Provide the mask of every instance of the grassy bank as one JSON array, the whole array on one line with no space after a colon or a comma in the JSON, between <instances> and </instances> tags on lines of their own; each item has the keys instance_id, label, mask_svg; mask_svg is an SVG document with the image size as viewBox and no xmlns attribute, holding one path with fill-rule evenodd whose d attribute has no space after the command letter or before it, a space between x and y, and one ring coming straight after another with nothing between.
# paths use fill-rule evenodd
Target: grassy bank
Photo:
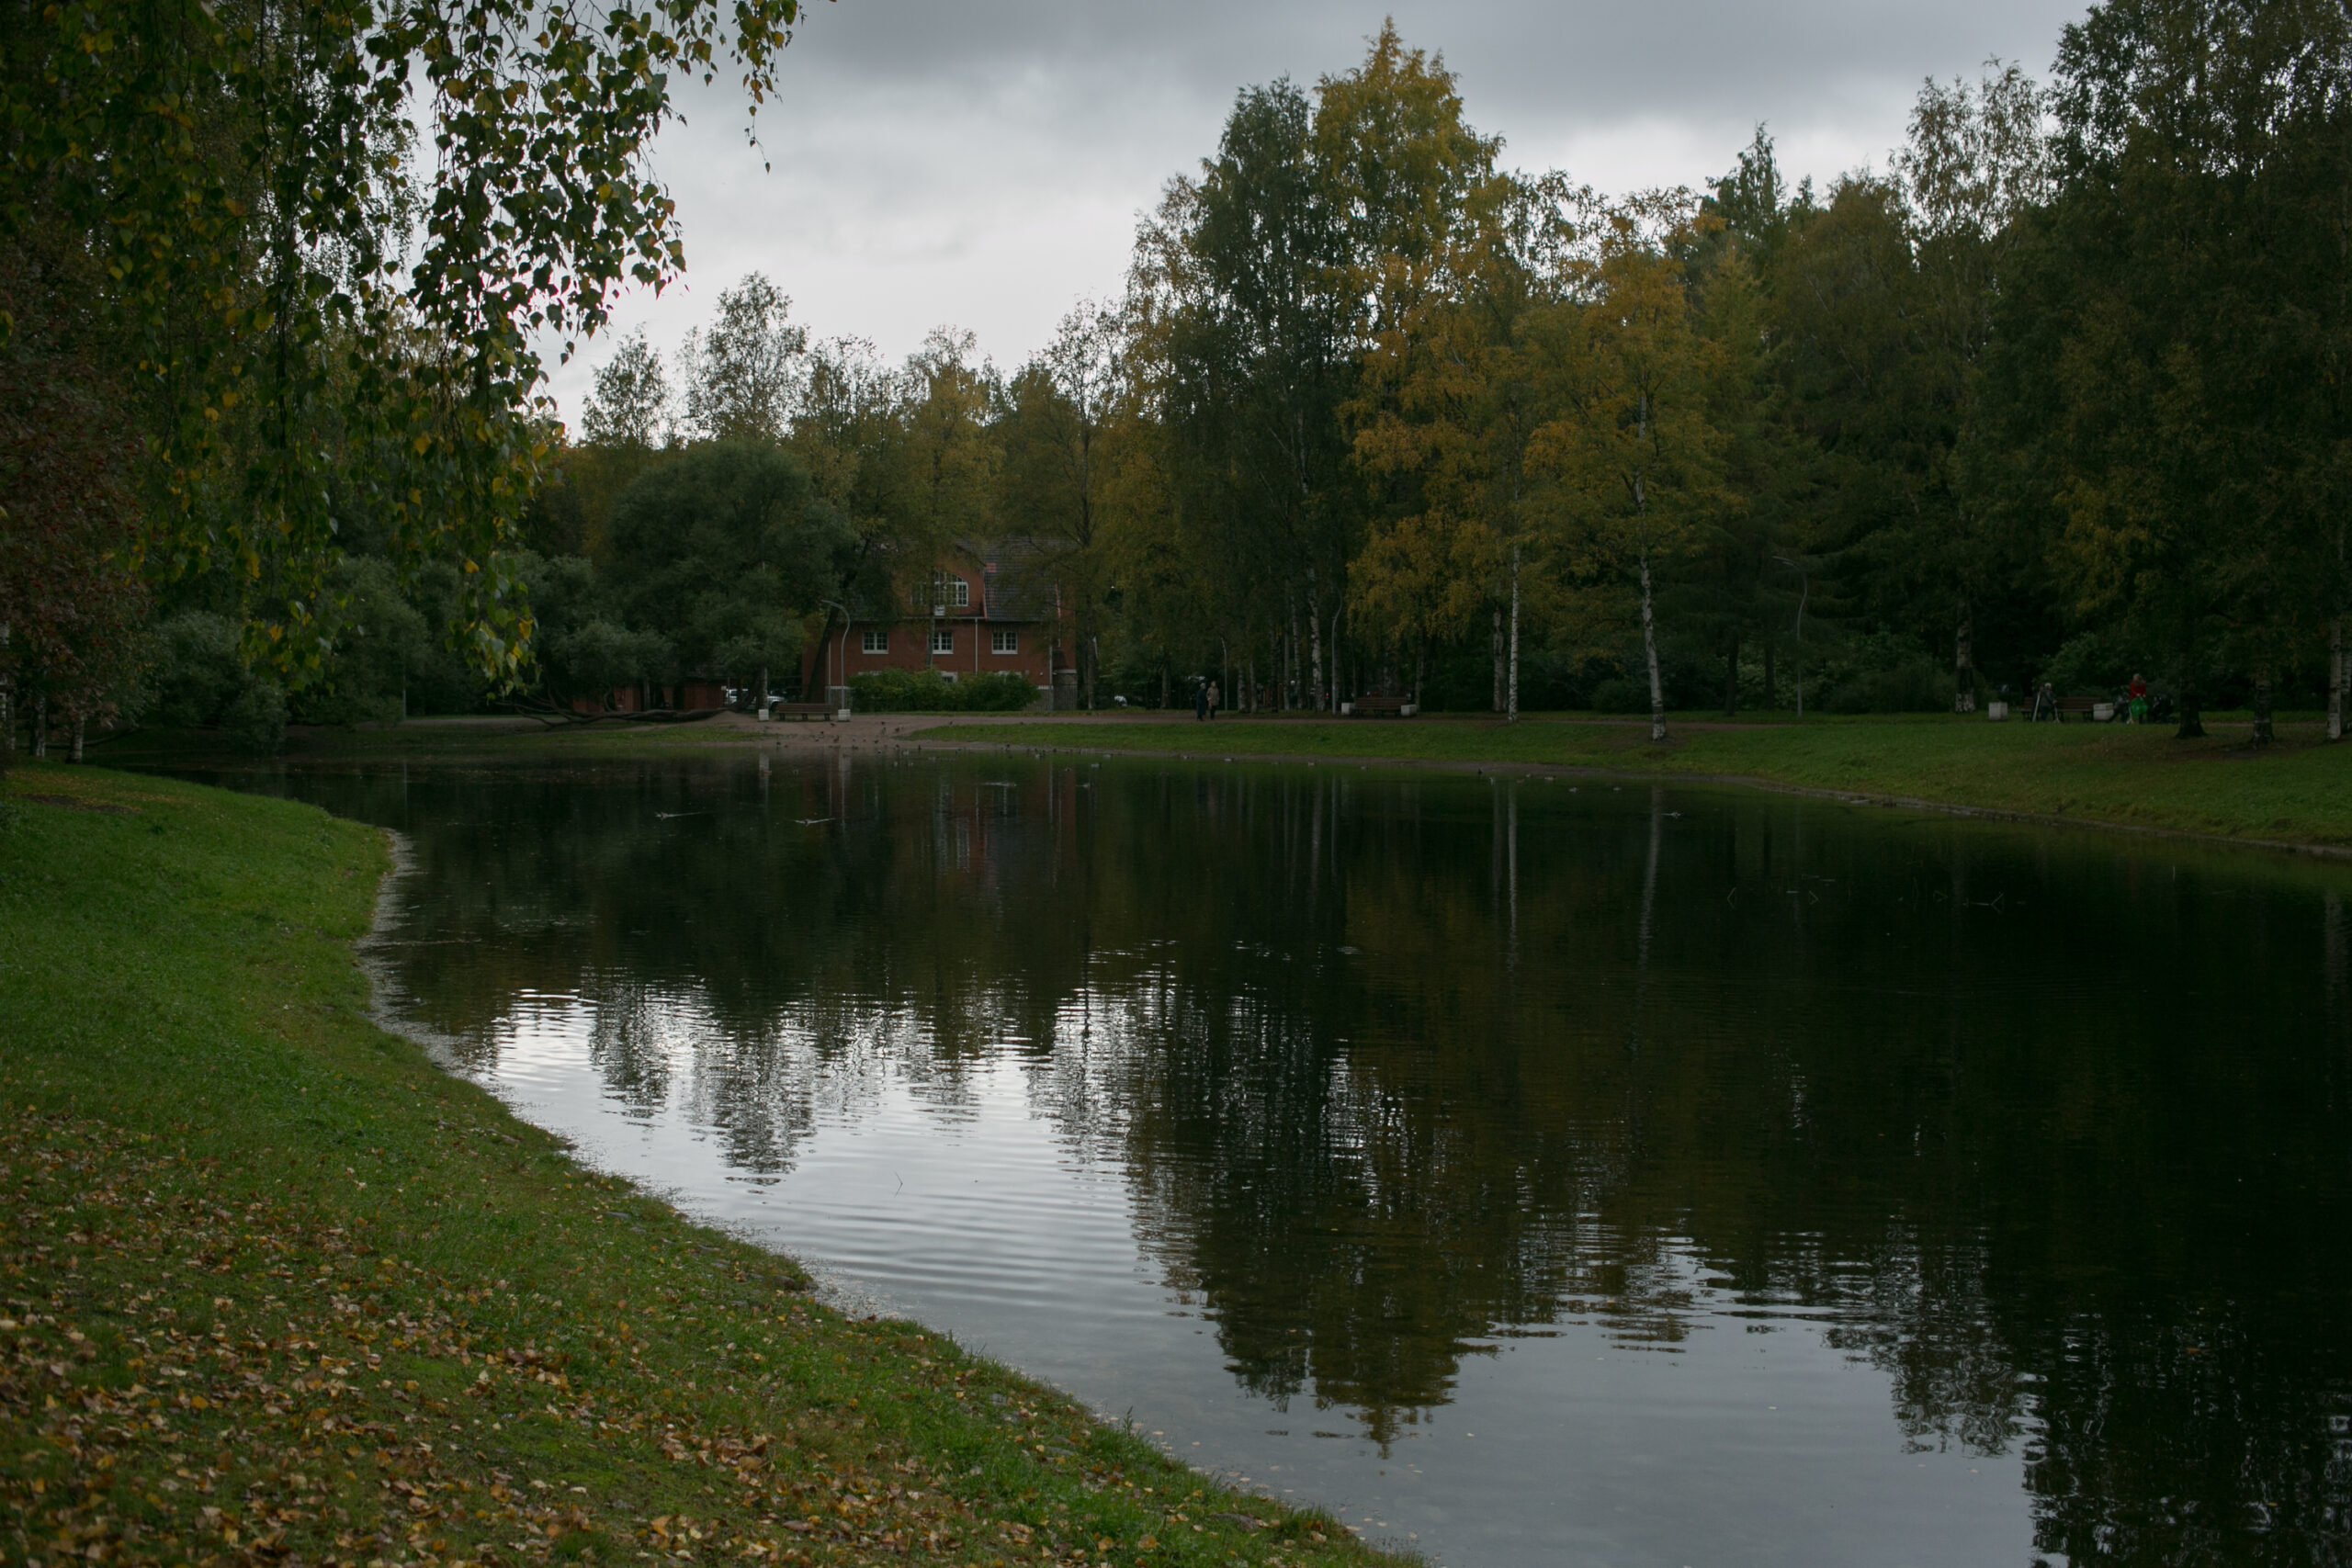
<instances>
[{"instance_id":1,"label":"grassy bank","mask_svg":"<svg viewBox=\"0 0 2352 1568\"><path fill-rule=\"evenodd\" d=\"M2279 742L2256 751L2245 728L2217 728L2207 740L2182 742L2159 727L2025 725L1932 716L1725 727L1674 726L1667 743L1650 743L1645 725L1536 717L1514 726L1450 719L1316 721L1227 718L1208 726L1192 723L1040 721L1012 726L949 725L922 731L925 739L1186 755L1372 759L1458 765L1481 763L1736 778L1800 787L2231 837L2352 847L2352 744L2328 746L2315 723L2281 725Z\"/></svg>"},{"instance_id":2,"label":"grassy bank","mask_svg":"<svg viewBox=\"0 0 2352 1568\"><path fill-rule=\"evenodd\" d=\"M7 778L0 850L0 1530L17 1562L859 1562L1296 1564L1381 1562L1329 1520L1223 1490L1060 1398L913 1325L846 1319L813 1303L790 1263L686 1222L663 1205L582 1168L553 1141L371 1024L354 953L387 858L376 835L304 807L96 771L42 765Z\"/></svg>"}]
</instances>

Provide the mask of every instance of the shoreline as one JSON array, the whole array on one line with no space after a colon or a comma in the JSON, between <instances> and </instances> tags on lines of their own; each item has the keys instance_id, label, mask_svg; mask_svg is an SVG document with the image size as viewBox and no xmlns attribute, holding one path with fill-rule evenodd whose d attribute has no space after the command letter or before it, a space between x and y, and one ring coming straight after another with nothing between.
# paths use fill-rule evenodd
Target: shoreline
<instances>
[{"instance_id":1,"label":"shoreline","mask_svg":"<svg viewBox=\"0 0 2352 1568\"><path fill-rule=\"evenodd\" d=\"M1374 720L1236 720L1225 738L1250 737L1238 746L1211 744L1215 730L1139 745L1085 738L1082 732L1123 724L1090 716L1087 719L979 723L950 717L909 738L918 744L947 750L1025 747L1100 756L1351 767L1732 786L1855 805L1915 810L2041 827L2093 828L2161 839L2259 850L2335 862L2352 860L2352 746L2284 742L2273 756L2258 758L2223 739L2188 743L2199 751L2165 756L2168 736L2094 734L2051 738L2076 747L2120 742L2143 755L2103 766L2109 776L2096 783L2142 786L2142 812L2193 809L2165 791L2202 765L2258 768L2290 759L2325 789L2317 817L2324 832L2302 837L2247 819L2245 830L2179 820L2137 820L2094 802L2052 811L2018 800L1957 798L1868 777L1868 761L1814 762L1814 769L1847 778L1792 777L1746 769L1675 765L1690 750L1766 751L1767 748L1882 741L1938 749L1964 768L1970 725L1889 723L1827 726L1684 726L1662 747L1623 744L1624 725L1584 720L1526 719L1516 731L1495 726L1449 728L1442 739L1467 739L1453 756L1340 745L1332 733L1365 734ZM1548 729L1574 744L1599 730L1608 739L1581 756L1510 756L1503 744L1479 745L1476 738L1523 744ZM1278 749L1268 743L1278 727L1336 743L1329 750ZM1980 793L1997 794L2018 780L1979 781ZM2080 760L2061 753L2051 773ZM1929 752L1926 770L1947 759ZM1018 732L1001 739L988 734L1007 729Z\"/></svg>"},{"instance_id":2,"label":"shoreline","mask_svg":"<svg viewBox=\"0 0 2352 1568\"><path fill-rule=\"evenodd\" d=\"M59 1536L107 1559L368 1564L950 1562L1139 1568L1317 1568L1395 1562L1331 1517L1195 1472L1118 1422L912 1321L853 1317L816 1301L798 1264L683 1214L659 1195L587 1167L570 1147L384 1026L361 946L387 901L393 854L383 836L307 806L144 775L43 762L13 769L0 791L0 933L16 961L1 971L0 1170L21 1190L0 1236L14 1284L0 1334L25 1370L0 1383L0 1489L18 1556L44 1556Z\"/></svg>"},{"instance_id":3,"label":"shoreline","mask_svg":"<svg viewBox=\"0 0 2352 1568\"><path fill-rule=\"evenodd\" d=\"M1910 715L1809 721L1678 719L1666 744L1651 746L1643 722L1589 716L1528 716L1516 727L1464 716L1397 721L1300 716L1241 716L1198 727L1188 714L1117 713L1054 715L864 714L845 722L762 722L733 713L692 725L549 730L532 718L416 719L398 728L302 734L288 756L313 763L396 757L472 761L503 756L611 761L712 750L837 754L1025 749L1128 759L1174 758L1712 784L2042 827L2085 827L2339 862L2352 858L2352 743L2324 744L2315 721L2282 722L2278 744L2258 754L2233 732L2184 743L2151 728L2029 726ZM105 759L129 766L270 766L268 759L224 759L197 737L162 737Z\"/></svg>"},{"instance_id":4,"label":"shoreline","mask_svg":"<svg viewBox=\"0 0 2352 1568\"><path fill-rule=\"evenodd\" d=\"M1180 752L1173 760L1409 770L1483 776L1487 773L1745 788L1846 805L1910 810L2040 827L2099 829L2162 839L2352 862L2352 846L2245 837L2079 816L2048 814L1836 787L1795 784L1753 774L1724 774L1612 769L1589 765L1386 757L1375 754L1246 753L1215 757ZM1172 760L1165 750L1057 745L1046 750L1130 760ZM1007 748L1012 743L932 738L932 732L916 731L916 740L924 749L967 752Z\"/></svg>"}]
</instances>

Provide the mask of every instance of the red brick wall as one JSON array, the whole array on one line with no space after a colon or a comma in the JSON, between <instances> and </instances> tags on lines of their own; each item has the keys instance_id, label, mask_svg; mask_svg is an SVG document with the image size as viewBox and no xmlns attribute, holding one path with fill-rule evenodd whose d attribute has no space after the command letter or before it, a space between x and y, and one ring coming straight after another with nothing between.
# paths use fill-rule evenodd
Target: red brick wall
<instances>
[{"instance_id":1,"label":"red brick wall","mask_svg":"<svg viewBox=\"0 0 2352 1568\"><path fill-rule=\"evenodd\" d=\"M927 652L933 624L928 618L888 623L853 623L845 637L837 626L828 638L823 659L813 647L804 671L804 689L820 680L824 665L838 655L846 672L833 672L823 683L844 683L854 675L890 668L915 670L929 668L961 678L997 672L1019 673L1035 685L1050 685L1053 664L1052 627L1039 623L992 623L961 612L941 619L938 628L953 633L954 650L935 655ZM993 653L991 633L1011 630L1016 637L1016 651L1010 655ZM876 655L863 651L865 634L876 629L887 634L888 650Z\"/></svg>"}]
</instances>

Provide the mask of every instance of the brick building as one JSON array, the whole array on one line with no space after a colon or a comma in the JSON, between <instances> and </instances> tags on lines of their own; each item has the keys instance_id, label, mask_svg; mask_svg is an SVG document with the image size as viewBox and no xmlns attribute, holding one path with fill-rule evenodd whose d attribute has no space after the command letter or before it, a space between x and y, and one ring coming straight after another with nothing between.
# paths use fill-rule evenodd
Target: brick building
<instances>
[{"instance_id":1,"label":"brick building","mask_svg":"<svg viewBox=\"0 0 2352 1568\"><path fill-rule=\"evenodd\" d=\"M952 546L936 578L899 583L905 614L831 624L820 645L810 647L802 671L802 692L818 694L859 674L888 669L933 669L949 681L999 671L1019 674L1050 696L1057 673L1072 667L1065 658L1063 615L1050 565L1053 552L1039 541L1015 538L986 543L960 539Z\"/></svg>"}]
</instances>

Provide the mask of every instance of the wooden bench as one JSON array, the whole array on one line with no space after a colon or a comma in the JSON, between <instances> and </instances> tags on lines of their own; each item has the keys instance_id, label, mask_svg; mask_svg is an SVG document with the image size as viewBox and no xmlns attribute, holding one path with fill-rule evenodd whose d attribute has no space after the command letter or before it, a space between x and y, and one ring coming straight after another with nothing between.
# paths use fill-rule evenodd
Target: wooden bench
<instances>
[{"instance_id":1,"label":"wooden bench","mask_svg":"<svg viewBox=\"0 0 2352 1568\"><path fill-rule=\"evenodd\" d=\"M830 719L835 711L829 703L782 703L774 705L769 709L773 719Z\"/></svg>"},{"instance_id":2,"label":"wooden bench","mask_svg":"<svg viewBox=\"0 0 2352 1568\"><path fill-rule=\"evenodd\" d=\"M2058 722L2066 722L2071 718L2083 722L2093 721L2095 705L2101 700L2089 697L2059 697L2056 701L2056 714Z\"/></svg>"},{"instance_id":3,"label":"wooden bench","mask_svg":"<svg viewBox=\"0 0 2352 1568\"><path fill-rule=\"evenodd\" d=\"M1368 694L1355 698L1351 705L1351 714L1358 716L1401 716L1407 702L1401 695L1380 694Z\"/></svg>"}]
</instances>

